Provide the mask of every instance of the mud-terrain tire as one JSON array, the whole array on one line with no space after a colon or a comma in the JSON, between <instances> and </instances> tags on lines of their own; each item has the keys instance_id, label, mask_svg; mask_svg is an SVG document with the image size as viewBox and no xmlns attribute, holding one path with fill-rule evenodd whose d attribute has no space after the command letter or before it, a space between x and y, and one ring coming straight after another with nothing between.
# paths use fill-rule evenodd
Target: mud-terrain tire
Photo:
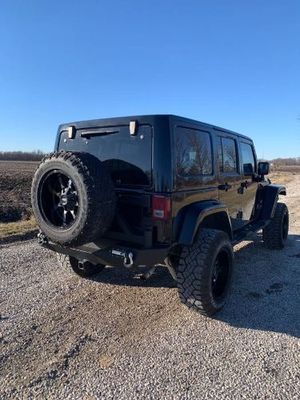
<instances>
[{"instance_id":1,"label":"mud-terrain tire","mask_svg":"<svg viewBox=\"0 0 300 400\"><path fill-rule=\"evenodd\" d=\"M93 241L102 236L111 224L115 214L116 199L113 184L110 176L103 164L95 157L86 153L75 153L62 151L53 153L43 159L34 176L31 191L32 206L37 223L43 233L52 241L60 244L76 246Z\"/></svg>"},{"instance_id":2,"label":"mud-terrain tire","mask_svg":"<svg viewBox=\"0 0 300 400\"><path fill-rule=\"evenodd\" d=\"M265 246L269 249L279 249L277 250L283 249L288 236L289 224L289 213L286 204L282 203L277 203L274 215L270 222L263 230L263 239Z\"/></svg>"},{"instance_id":3,"label":"mud-terrain tire","mask_svg":"<svg viewBox=\"0 0 300 400\"><path fill-rule=\"evenodd\" d=\"M233 252L231 243L226 233L218 230L210 229L201 229L192 245L183 247L177 271L177 281L179 296L182 303L206 316L211 316L222 308L226 302L231 284L233 267Z\"/></svg>"},{"instance_id":4,"label":"mud-terrain tire","mask_svg":"<svg viewBox=\"0 0 300 400\"><path fill-rule=\"evenodd\" d=\"M77 259L73 257L64 254L58 253L57 254L57 258L58 262L63 269L68 272L72 271L72 270L78 275L82 277L90 277L101 272L105 267L105 265L99 264L95 265L89 262L79 263Z\"/></svg>"}]
</instances>

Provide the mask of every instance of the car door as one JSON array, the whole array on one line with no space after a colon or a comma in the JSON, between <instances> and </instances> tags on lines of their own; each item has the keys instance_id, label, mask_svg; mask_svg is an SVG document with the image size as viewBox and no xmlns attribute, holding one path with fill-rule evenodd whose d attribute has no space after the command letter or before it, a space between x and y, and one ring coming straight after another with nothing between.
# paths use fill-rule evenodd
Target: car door
<instances>
[{"instance_id":1,"label":"car door","mask_svg":"<svg viewBox=\"0 0 300 400\"><path fill-rule=\"evenodd\" d=\"M250 221L252 217L252 212L255 204L255 200L258 184L257 180L255 179L257 172L257 163L255 151L252 142L245 139L240 139L240 149L242 172L243 177L240 191L242 191L242 198L243 218L244 224Z\"/></svg>"},{"instance_id":2,"label":"car door","mask_svg":"<svg viewBox=\"0 0 300 400\"><path fill-rule=\"evenodd\" d=\"M235 230L243 226L243 203L242 196L240 193L240 188L242 183L243 177L240 172L240 169L238 155L238 143L237 138L233 135L226 134L217 136L217 165L219 181L218 188L218 195L219 201L223 203L227 207L231 220L233 229Z\"/></svg>"}]
</instances>

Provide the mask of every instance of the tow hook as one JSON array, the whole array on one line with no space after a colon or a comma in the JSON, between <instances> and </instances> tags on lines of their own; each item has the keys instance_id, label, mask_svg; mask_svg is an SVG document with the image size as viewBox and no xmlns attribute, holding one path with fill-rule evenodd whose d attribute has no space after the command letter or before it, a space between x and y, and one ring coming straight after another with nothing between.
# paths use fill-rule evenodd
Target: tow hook
<instances>
[{"instance_id":1,"label":"tow hook","mask_svg":"<svg viewBox=\"0 0 300 400\"><path fill-rule=\"evenodd\" d=\"M125 253L124 257L124 261L123 262L125 267L128 268L132 267L133 263L133 255L130 251L129 253Z\"/></svg>"},{"instance_id":2,"label":"tow hook","mask_svg":"<svg viewBox=\"0 0 300 400\"><path fill-rule=\"evenodd\" d=\"M123 265L127 268L129 268L133 266L133 253L131 252L127 252L116 250L112 250L112 254L115 255L123 257Z\"/></svg>"},{"instance_id":3,"label":"tow hook","mask_svg":"<svg viewBox=\"0 0 300 400\"><path fill-rule=\"evenodd\" d=\"M38 244L43 245L47 244L48 242L48 240L46 236L40 231L37 236Z\"/></svg>"}]
</instances>

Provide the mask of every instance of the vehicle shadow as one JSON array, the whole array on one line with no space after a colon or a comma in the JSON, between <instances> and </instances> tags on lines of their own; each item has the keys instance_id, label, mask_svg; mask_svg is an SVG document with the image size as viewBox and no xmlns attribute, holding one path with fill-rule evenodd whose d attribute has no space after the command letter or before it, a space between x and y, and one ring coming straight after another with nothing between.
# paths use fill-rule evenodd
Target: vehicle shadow
<instances>
[{"instance_id":1,"label":"vehicle shadow","mask_svg":"<svg viewBox=\"0 0 300 400\"><path fill-rule=\"evenodd\" d=\"M282 333L299 338L300 334L300 235L289 235L286 247L282 250L269 250L264 247L261 236L257 235L254 240L235 252L235 271L231 295L226 306L216 317L218 319L236 327Z\"/></svg>"},{"instance_id":2,"label":"vehicle shadow","mask_svg":"<svg viewBox=\"0 0 300 400\"><path fill-rule=\"evenodd\" d=\"M88 279L90 280L107 284L124 286L137 287L144 287L171 288L176 287L176 282L172 278L165 267L161 266L157 267L154 274L150 278L146 280L141 278L141 275L148 272L150 267L138 267L130 270L125 268L119 267L113 267L107 266L102 272Z\"/></svg>"},{"instance_id":3,"label":"vehicle shadow","mask_svg":"<svg viewBox=\"0 0 300 400\"><path fill-rule=\"evenodd\" d=\"M264 247L261 236L257 235L241 248L235 248L235 269L231 295L224 309L213 318L239 328L278 332L300 338L300 235L289 235L285 250L269 250ZM176 284L164 267L158 267L154 275L147 280L142 280L134 276L133 272L124 268L107 267L104 271L92 278L93 281L115 285L166 288L176 288ZM148 268L140 268L135 271L145 272Z\"/></svg>"}]
</instances>

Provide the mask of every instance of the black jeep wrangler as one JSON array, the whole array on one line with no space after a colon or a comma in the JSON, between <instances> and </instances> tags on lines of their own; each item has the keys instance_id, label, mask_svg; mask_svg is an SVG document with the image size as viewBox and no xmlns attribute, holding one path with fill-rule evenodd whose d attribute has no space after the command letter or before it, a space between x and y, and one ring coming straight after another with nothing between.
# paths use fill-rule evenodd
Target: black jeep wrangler
<instances>
[{"instance_id":1,"label":"black jeep wrangler","mask_svg":"<svg viewBox=\"0 0 300 400\"><path fill-rule=\"evenodd\" d=\"M70 267L81 276L89 276L100 271L107 265L135 268L141 265L149 266L148 278L159 264L166 266L177 283L180 300L188 306L207 315L211 315L223 307L229 291L233 266L233 245L246 237L248 233L262 229L264 244L271 249L282 249L288 236L289 217L286 205L278 202L278 196L287 194L283 186L273 185L266 177L270 166L265 162L258 163L253 142L247 137L219 127L172 115L154 115L94 120L64 124L59 126L54 152L43 159L35 174L32 185L32 205L37 222L40 228L39 241L42 245L56 252L62 265Z\"/></svg>"}]
</instances>

